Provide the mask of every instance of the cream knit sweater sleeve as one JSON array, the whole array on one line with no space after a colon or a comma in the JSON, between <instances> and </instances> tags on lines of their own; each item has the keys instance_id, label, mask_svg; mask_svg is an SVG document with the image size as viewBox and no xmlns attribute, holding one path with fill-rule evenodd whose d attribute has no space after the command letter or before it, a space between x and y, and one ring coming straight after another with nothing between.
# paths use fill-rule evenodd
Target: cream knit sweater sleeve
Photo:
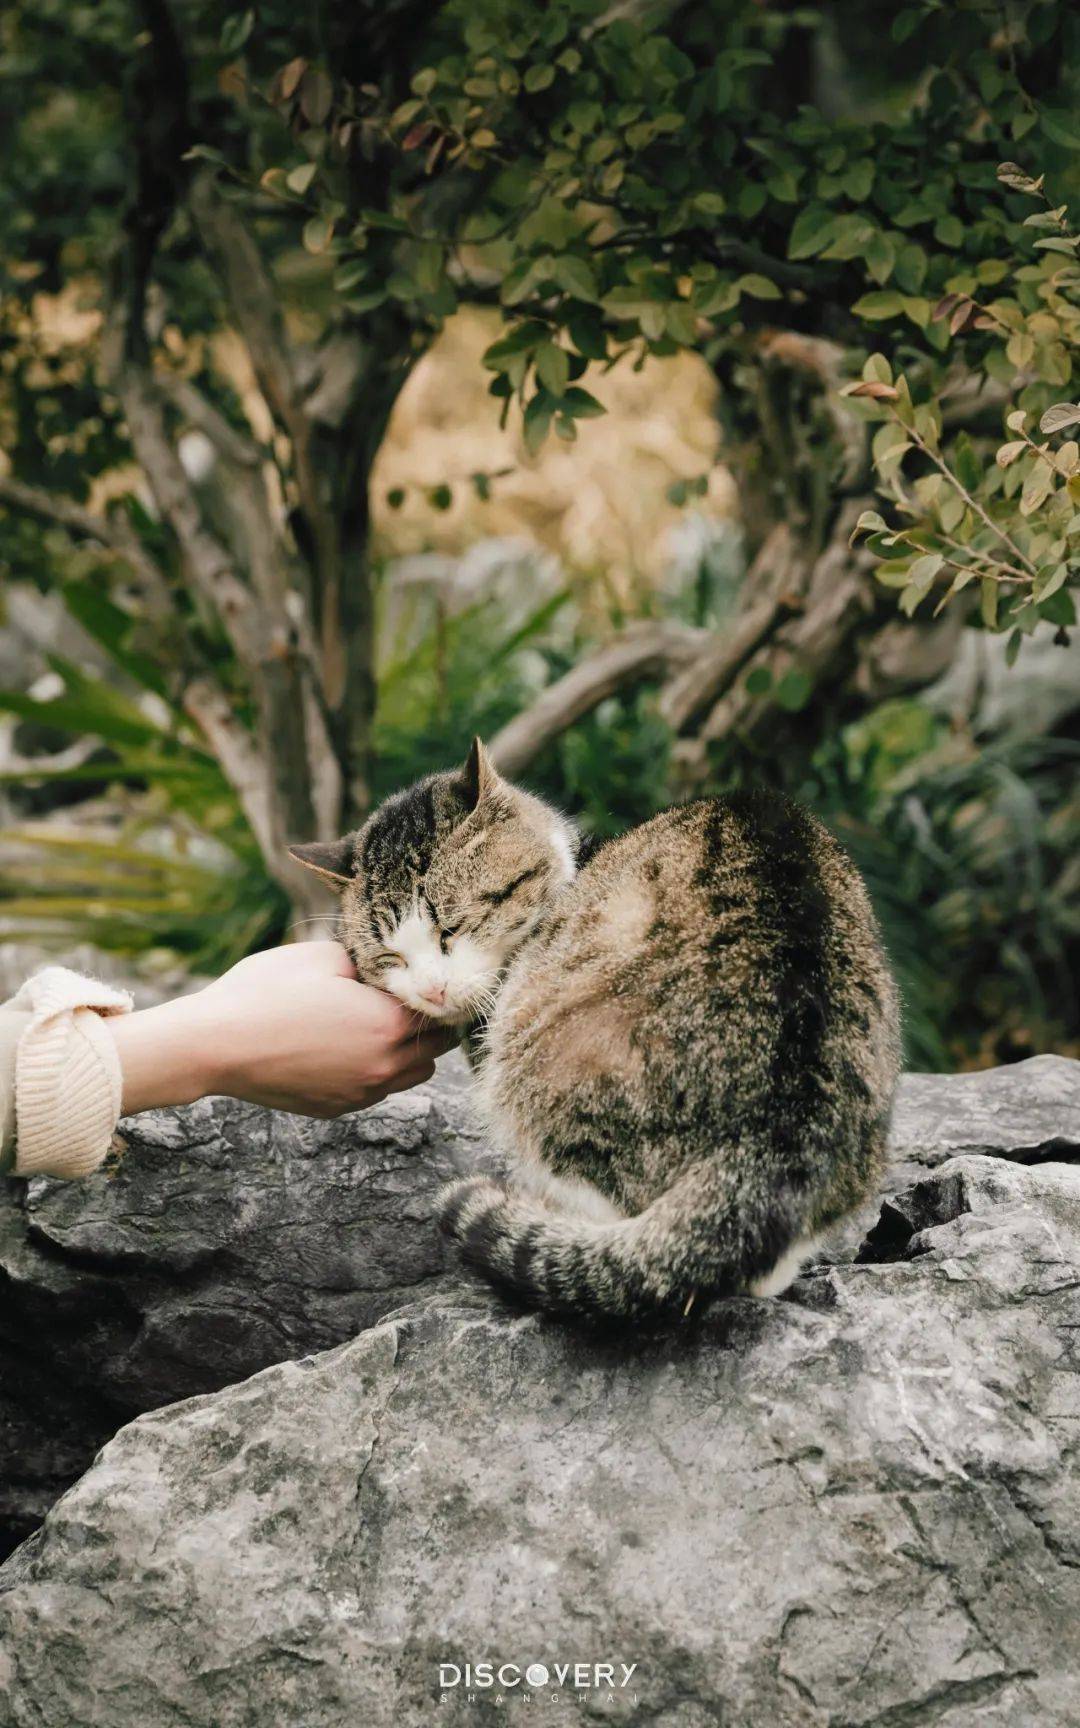
<instances>
[{"instance_id":1,"label":"cream knit sweater sleeve","mask_svg":"<svg viewBox=\"0 0 1080 1728\"><path fill-rule=\"evenodd\" d=\"M59 966L47 967L28 980L3 1010L5 1017L19 1015L21 1028L15 1048L14 1075L0 1078L0 1094L9 1086L14 1099L14 1174L80 1177L95 1169L106 1156L121 1109L121 1070L114 1042L103 1022L105 1016L129 1012L134 1004L129 994Z\"/></svg>"}]
</instances>

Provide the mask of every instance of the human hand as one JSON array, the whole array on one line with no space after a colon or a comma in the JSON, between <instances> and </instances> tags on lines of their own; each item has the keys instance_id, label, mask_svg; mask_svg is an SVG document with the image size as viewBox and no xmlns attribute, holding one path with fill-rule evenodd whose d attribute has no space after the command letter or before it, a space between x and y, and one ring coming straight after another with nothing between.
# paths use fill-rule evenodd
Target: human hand
<instances>
[{"instance_id":1,"label":"human hand","mask_svg":"<svg viewBox=\"0 0 1080 1728\"><path fill-rule=\"evenodd\" d=\"M209 1093L221 1093L277 1109L328 1119L367 1106L432 1076L435 1058L453 1045L454 1037L414 1015L395 998L359 982L345 949L335 942L313 940L249 956L202 990L159 1007L107 1020L122 1063L124 1113L190 1102Z\"/></svg>"}]
</instances>

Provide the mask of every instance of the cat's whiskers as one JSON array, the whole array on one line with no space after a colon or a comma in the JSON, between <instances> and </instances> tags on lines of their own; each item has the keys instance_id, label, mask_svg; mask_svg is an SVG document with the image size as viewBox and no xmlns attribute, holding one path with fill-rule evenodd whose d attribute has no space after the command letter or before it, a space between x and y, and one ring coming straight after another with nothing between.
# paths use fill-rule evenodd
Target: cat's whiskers
<instances>
[{"instance_id":1,"label":"cat's whiskers","mask_svg":"<svg viewBox=\"0 0 1080 1728\"><path fill-rule=\"evenodd\" d=\"M290 937L295 932L306 926L317 925L325 927L329 926L331 935L336 935L337 915L331 913L302 918L292 921L287 927L287 933Z\"/></svg>"}]
</instances>

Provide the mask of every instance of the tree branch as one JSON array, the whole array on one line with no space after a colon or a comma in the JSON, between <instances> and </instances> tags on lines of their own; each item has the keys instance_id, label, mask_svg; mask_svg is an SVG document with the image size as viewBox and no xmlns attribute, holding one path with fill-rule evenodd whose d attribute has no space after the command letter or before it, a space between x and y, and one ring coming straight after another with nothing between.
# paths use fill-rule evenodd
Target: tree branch
<instances>
[{"instance_id":1,"label":"tree branch","mask_svg":"<svg viewBox=\"0 0 1080 1728\"><path fill-rule=\"evenodd\" d=\"M248 587L229 548L208 528L197 496L170 438L162 392L154 376L144 320L146 293L157 245L179 196L182 172L176 139L163 126L152 77L166 73L173 132L186 128L186 66L182 43L167 0L139 0L147 31L129 91L128 117L138 165L134 192L124 219L126 242L116 256L104 355L123 410L131 443L163 518L176 537L192 587L217 614L252 687L259 715L257 751L243 728L227 724L229 698L201 680L193 697L255 833L271 873L287 883L294 899L299 881L283 854L285 841L310 835L314 822L307 755L303 679L286 606L286 584L281 551L259 511L261 530L250 550L259 593ZM241 497L252 503L242 481L258 486L253 470L243 464L236 469Z\"/></svg>"},{"instance_id":2,"label":"tree branch","mask_svg":"<svg viewBox=\"0 0 1080 1728\"><path fill-rule=\"evenodd\" d=\"M235 206L223 197L208 174L194 180L190 203L195 222L224 282L233 320L248 348L258 383L270 408L290 439L297 487L311 542L322 689L330 708L338 707L345 696L346 660L340 633L340 609L343 579L340 538L329 489L324 482L316 456L313 423L306 408L285 337L277 293L258 246Z\"/></svg>"},{"instance_id":3,"label":"tree branch","mask_svg":"<svg viewBox=\"0 0 1080 1728\"><path fill-rule=\"evenodd\" d=\"M708 746L726 738L756 739L780 718L792 723L792 716L777 706L773 693L787 672L798 669L818 685L851 651L851 644L862 623L874 612L874 597L868 577L869 559L864 553L852 553L846 541L865 500L853 500L839 515L832 540L813 566L803 609L775 631L744 664L751 670L761 668L769 673L769 686L764 694L751 694L744 679L721 696L693 737L679 741L674 752L688 790L703 775L708 759Z\"/></svg>"},{"instance_id":4,"label":"tree branch","mask_svg":"<svg viewBox=\"0 0 1080 1728\"><path fill-rule=\"evenodd\" d=\"M781 596L767 594L752 604L735 618L729 632L678 674L661 692L658 702L659 714L678 733L732 682L744 664L770 633L780 618L790 613Z\"/></svg>"},{"instance_id":5,"label":"tree branch","mask_svg":"<svg viewBox=\"0 0 1080 1728\"><path fill-rule=\"evenodd\" d=\"M148 597L157 603L159 610L171 610L171 601L165 576L126 522L96 515L73 501L19 481L11 476L0 476L0 503L15 511L61 527L77 537L91 541L122 558L129 566Z\"/></svg>"},{"instance_id":6,"label":"tree branch","mask_svg":"<svg viewBox=\"0 0 1080 1728\"><path fill-rule=\"evenodd\" d=\"M189 199L193 219L222 279L234 322L248 349L259 386L272 412L295 443L298 430L304 434L301 396L283 326L279 298L258 246L235 206L225 200L208 172L194 178Z\"/></svg>"},{"instance_id":7,"label":"tree branch","mask_svg":"<svg viewBox=\"0 0 1080 1728\"><path fill-rule=\"evenodd\" d=\"M511 776L521 771L555 738L612 694L630 684L659 675L698 656L708 632L674 624L646 623L632 626L579 663L541 693L534 703L498 732L488 747L499 771Z\"/></svg>"},{"instance_id":8,"label":"tree branch","mask_svg":"<svg viewBox=\"0 0 1080 1728\"><path fill-rule=\"evenodd\" d=\"M232 555L205 526L196 496L166 428L163 404L148 366L133 355L125 333L126 318L119 307L114 310L115 357L111 368L113 383L122 407L135 456L143 470L163 519L174 532L194 587L219 616L241 664L250 669L258 664L267 651L266 636L252 602L251 593L238 575Z\"/></svg>"},{"instance_id":9,"label":"tree branch","mask_svg":"<svg viewBox=\"0 0 1080 1728\"><path fill-rule=\"evenodd\" d=\"M272 878L281 886L297 909L316 916L331 910L331 898L311 873L291 861L285 846L293 836L283 832L278 803L271 796L264 761L248 730L237 720L223 691L209 679L197 679L188 684L183 695L183 708L201 732L236 795Z\"/></svg>"},{"instance_id":10,"label":"tree branch","mask_svg":"<svg viewBox=\"0 0 1080 1728\"><path fill-rule=\"evenodd\" d=\"M260 452L254 441L236 430L209 400L189 379L165 373L158 376L158 381L179 412L192 427L203 432L225 461L242 468L258 467Z\"/></svg>"}]
</instances>

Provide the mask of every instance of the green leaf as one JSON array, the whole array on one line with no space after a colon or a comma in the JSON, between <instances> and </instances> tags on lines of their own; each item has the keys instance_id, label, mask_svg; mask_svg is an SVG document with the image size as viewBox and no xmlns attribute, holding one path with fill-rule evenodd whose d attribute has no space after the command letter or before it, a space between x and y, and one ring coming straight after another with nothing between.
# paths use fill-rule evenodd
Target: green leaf
<instances>
[{"instance_id":1,"label":"green leaf","mask_svg":"<svg viewBox=\"0 0 1080 1728\"><path fill-rule=\"evenodd\" d=\"M344 264L335 271L334 280L335 291L346 294L364 280L368 273L370 266L366 259L359 259Z\"/></svg>"},{"instance_id":2,"label":"green leaf","mask_svg":"<svg viewBox=\"0 0 1080 1728\"><path fill-rule=\"evenodd\" d=\"M853 305L852 310L856 315L868 320L877 321L895 316L904 310L904 297L897 291L889 289L872 291L864 295Z\"/></svg>"},{"instance_id":3,"label":"green leaf","mask_svg":"<svg viewBox=\"0 0 1080 1728\"><path fill-rule=\"evenodd\" d=\"M968 492L974 492L978 486L982 477L982 465L971 439L966 432L961 432L957 437L953 452L953 463L958 478Z\"/></svg>"},{"instance_id":4,"label":"green leaf","mask_svg":"<svg viewBox=\"0 0 1080 1728\"><path fill-rule=\"evenodd\" d=\"M877 511L867 510L861 513L856 523L849 541L849 545L854 543L855 536L861 532L883 532L887 530L887 523Z\"/></svg>"},{"instance_id":5,"label":"green leaf","mask_svg":"<svg viewBox=\"0 0 1080 1728\"><path fill-rule=\"evenodd\" d=\"M569 318L567 329L570 339L578 353L587 360L603 360L607 358L607 340L600 318L594 315L582 314Z\"/></svg>"},{"instance_id":6,"label":"green leaf","mask_svg":"<svg viewBox=\"0 0 1080 1728\"><path fill-rule=\"evenodd\" d=\"M812 693L813 685L810 677L804 670L792 668L783 675L776 687L774 697L776 704L788 712L796 712L805 707Z\"/></svg>"},{"instance_id":7,"label":"green leaf","mask_svg":"<svg viewBox=\"0 0 1080 1728\"><path fill-rule=\"evenodd\" d=\"M92 686L87 684L77 692L43 701L16 692L0 691L0 712L8 712L60 730L77 734L89 734L111 743L145 743L161 737L160 730L142 717L132 703L118 709L115 694L107 685Z\"/></svg>"},{"instance_id":8,"label":"green leaf","mask_svg":"<svg viewBox=\"0 0 1080 1728\"><path fill-rule=\"evenodd\" d=\"M875 178L875 165L868 156L846 170L842 177L843 188L849 199L857 203L864 202L869 196Z\"/></svg>"},{"instance_id":9,"label":"green leaf","mask_svg":"<svg viewBox=\"0 0 1080 1728\"><path fill-rule=\"evenodd\" d=\"M591 393L579 386L572 386L564 392L559 405L563 412L575 418L599 417L608 411Z\"/></svg>"},{"instance_id":10,"label":"green leaf","mask_svg":"<svg viewBox=\"0 0 1080 1728\"><path fill-rule=\"evenodd\" d=\"M919 583L925 590L930 587L944 564L944 556L939 553L929 553L916 559L911 566L910 575L911 581Z\"/></svg>"},{"instance_id":11,"label":"green leaf","mask_svg":"<svg viewBox=\"0 0 1080 1728\"><path fill-rule=\"evenodd\" d=\"M1066 562L1044 565L1038 570L1032 589L1032 597L1037 603L1047 599L1054 594L1064 585L1069 573L1069 567Z\"/></svg>"},{"instance_id":12,"label":"green leaf","mask_svg":"<svg viewBox=\"0 0 1080 1728\"><path fill-rule=\"evenodd\" d=\"M925 554L913 561L908 572L908 582L901 596L900 609L908 616L912 616L917 607L930 591L939 572L943 566L945 560L940 553Z\"/></svg>"},{"instance_id":13,"label":"green leaf","mask_svg":"<svg viewBox=\"0 0 1080 1728\"><path fill-rule=\"evenodd\" d=\"M549 87L554 81L556 74L555 66L543 63L533 65L527 68L522 79L525 90L530 93L536 93Z\"/></svg>"},{"instance_id":14,"label":"green leaf","mask_svg":"<svg viewBox=\"0 0 1080 1728\"><path fill-rule=\"evenodd\" d=\"M896 258L895 272L897 283L905 291L912 294L918 294L924 285L930 261L922 247L912 242L907 242L900 250Z\"/></svg>"},{"instance_id":15,"label":"green leaf","mask_svg":"<svg viewBox=\"0 0 1080 1728\"><path fill-rule=\"evenodd\" d=\"M350 295L345 302L346 307L357 316L372 310L383 304L388 297L388 289L383 286L379 286L364 293L356 295Z\"/></svg>"},{"instance_id":16,"label":"green leaf","mask_svg":"<svg viewBox=\"0 0 1080 1728\"><path fill-rule=\"evenodd\" d=\"M689 347L694 344L697 334L697 327L694 313L688 304L680 301L672 303L666 308L664 326L666 334L681 345Z\"/></svg>"},{"instance_id":17,"label":"green leaf","mask_svg":"<svg viewBox=\"0 0 1080 1728\"><path fill-rule=\"evenodd\" d=\"M787 257L793 261L813 257L828 244L833 235L836 224L835 213L823 203L812 203L802 210L792 227L787 250Z\"/></svg>"},{"instance_id":18,"label":"green leaf","mask_svg":"<svg viewBox=\"0 0 1080 1728\"><path fill-rule=\"evenodd\" d=\"M876 580L888 588L902 588L906 586L911 562L910 558L905 557L900 559L886 560L874 567L873 574Z\"/></svg>"},{"instance_id":19,"label":"green leaf","mask_svg":"<svg viewBox=\"0 0 1080 1728\"><path fill-rule=\"evenodd\" d=\"M219 166L228 166L227 159L219 149L201 144L196 144L188 149L184 154L182 159L186 161L195 160L204 160Z\"/></svg>"},{"instance_id":20,"label":"green leaf","mask_svg":"<svg viewBox=\"0 0 1080 1728\"><path fill-rule=\"evenodd\" d=\"M221 31L220 44L223 51L228 54L235 54L247 41L254 27L255 21L255 12L250 9L240 14L234 14L227 19Z\"/></svg>"},{"instance_id":21,"label":"green leaf","mask_svg":"<svg viewBox=\"0 0 1080 1728\"><path fill-rule=\"evenodd\" d=\"M740 289L736 281L727 282L719 281L715 283L707 283L695 288L693 299L693 304L697 312L706 317L718 316L734 308L738 303L740 296Z\"/></svg>"},{"instance_id":22,"label":"green leaf","mask_svg":"<svg viewBox=\"0 0 1080 1728\"><path fill-rule=\"evenodd\" d=\"M766 666L762 665L751 668L744 681L744 686L747 693L752 696L763 696L769 691L772 685L772 671Z\"/></svg>"},{"instance_id":23,"label":"green leaf","mask_svg":"<svg viewBox=\"0 0 1080 1728\"><path fill-rule=\"evenodd\" d=\"M1026 516L1032 514L1046 501L1054 487L1054 472L1046 462L1039 459L1025 480L1020 499L1020 514Z\"/></svg>"},{"instance_id":24,"label":"green leaf","mask_svg":"<svg viewBox=\"0 0 1080 1728\"><path fill-rule=\"evenodd\" d=\"M1042 129L1051 141L1073 151L1080 150L1080 125L1074 112L1042 108L1040 115Z\"/></svg>"},{"instance_id":25,"label":"green leaf","mask_svg":"<svg viewBox=\"0 0 1080 1728\"><path fill-rule=\"evenodd\" d=\"M982 622L987 629L992 630L996 629L1000 588L994 579L985 577L980 580L980 610Z\"/></svg>"},{"instance_id":26,"label":"green leaf","mask_svg":"<svg viewBox=\"0 0 1080 1728\"><path fill-rule=\"evenodd\" d=\"M774 300L782 298L781 290L765 276L758 273L749 273L740 277L735 285L741 292L753 298Z\"/></svg>"},{"instance_id":27,"label":"green leaf","mask_svg":"<svg viewBox=\"0 0 1080 1728\"><path fill-rule=\"evenodd\" d=\"M934 232L935 237L941 245L951 249L958 249L963 245L965 234L964 226L957 217L950 215L943 216L935 223Z\"/></svg>"},{"instance_id":28,"label":"green leaf","mask_svg":"<svg viewBox=\"0 0 1080 1728\"><path fill-rule=\"evenodd\" d=\"M556 401L545 391L541 390L531 398L525 408L523 420L523 437L526 448L530 455L535 455L544 442L556 409Z\"/></svg>"},{"instance_id":29,"label":"green leaf","mask_svg":"<svg viewBox=\"0 0 1080 1728\"><path fill-rule=\"evenodd\" d=\"M874 233L866 247L864 256L868 272L873 280L880 285L884 285L892 274L896 260L896 249L889 237L879 231Z\"/></svg>"},{"instance_id":30,"label":"green leaf","mask_svg":"<svg viewBox=\"0 0 1080 1728\"><path fill-rule=\"evenodd\" d=\"M569 380L569 358L566 351L548 341L536 351L535 362L539 382L555 397L562 397Z\"/></svg>"},{"instance_id":31,"label":"green leaf","mask_svg":"<svg viewBox=\"0 0 1080 1728\"><path fill-rule=\"evenodd\" d=\"M972 569L966 568L957 572L947 590L935 607L933 616L937 617L951 600L974 580L976 572Z\"/></svg>"},{"instance_id":32,"label":"green leaf","mask_svg":"<svg viewBox=\"0 0 1080 1728\"><path fill-rule=\"evenodd\" d=\"M595 269L589 260L573 253L569 253L556 258L552 263L551 273L554 279L565 292L580 300L594 301L598 298L599 287Z\"/></svg>"},{"instance_id":33,"label":"green leaf","mask_svg":"<svg viewBox=\"0 0 1080 1728\"><path fill-rule=\"evenodd\" d=\"M313 127L322 127L329 115L333 100L333 85L329 74L321 68L309 68L302 78L300 88L300 101L303 114Z\"/></svg>"}]
</instances>

